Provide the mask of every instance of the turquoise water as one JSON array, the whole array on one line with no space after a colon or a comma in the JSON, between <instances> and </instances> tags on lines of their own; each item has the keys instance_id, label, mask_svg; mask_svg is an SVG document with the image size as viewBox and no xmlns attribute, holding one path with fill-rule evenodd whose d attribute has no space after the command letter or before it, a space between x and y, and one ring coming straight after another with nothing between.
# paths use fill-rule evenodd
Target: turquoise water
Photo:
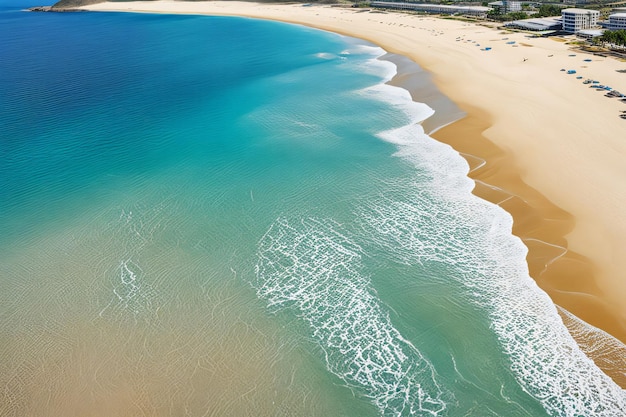
<instances>
[{"instance_id":1,"label":"turquoise water","mask_svg":"<svg viewBox=\"0 0 626 417\"><path fill-rule=\"evenodd\" d=\"M384 84L395 72L394 65L377 59L385 51L350 38L291 25L237 18L99 13L41 14L20 12L25 1L11 1L0 8L0 86L1 166L0 231L0 415L77 416L180 415L253 416L617 416L626 412L626 395L581 353L561 323L554 306L527 275L524 246L511 233L511 218L502 210L473 196L465 162L456 152L424 135L418 122L433 114L427 106L411 102L407 92Z\"/></svg>"}]
</instances>

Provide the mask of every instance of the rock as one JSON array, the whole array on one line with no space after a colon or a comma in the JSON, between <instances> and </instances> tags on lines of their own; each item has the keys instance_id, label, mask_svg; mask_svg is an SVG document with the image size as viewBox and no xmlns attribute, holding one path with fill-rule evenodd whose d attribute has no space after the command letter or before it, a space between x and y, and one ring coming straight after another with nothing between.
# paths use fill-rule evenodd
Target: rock
<instances>
[{"instance_id":1,"label":"rock","mask_svg":"<svg viewBox=\"0 0 626 417\"><path fill-rule=\"evenodd\" d=\"M27 9L28 11L37 12L83 12L87 10L85 10L72 8L56 8L53 6L35 6L37 7L32 7Z\"/></svg>"}]
</instances>

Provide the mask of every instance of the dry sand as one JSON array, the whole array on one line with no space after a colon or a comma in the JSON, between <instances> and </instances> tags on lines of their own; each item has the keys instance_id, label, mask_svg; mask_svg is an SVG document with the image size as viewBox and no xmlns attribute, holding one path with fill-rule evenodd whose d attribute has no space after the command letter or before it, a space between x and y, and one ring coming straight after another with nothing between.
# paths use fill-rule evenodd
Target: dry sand
<instances>
[{"instance_id":1,"label":"dry sand","mask_svg":"<svg viewBox=\"0 0 626 417\"><path fill-rule=\"evenodd\" d=\"M619 118L620 110L626 110L626 104L584 85L576 76L591 78L626 93L626 62L574 51L565 42L547 38L536 38L520 33L509 33L493 28L460 21L423 16L324 6L279 5L238 2L195 2L151 1L126 3L113 2L86 6L91 10L113 10L246 16L297 23L368 40L391 52L409 57L431 73L437 87L467 113L467 117L440 130L433 135L437 139L450 144L468 159L472 170L469 175L477 181L476 194L500 205L512 214L515 220L514 233L522 238L529 248L528 262L531 274L559 306L626 343L626 216L623 209L626 205L626 121ZM564 311L564 320L579 343L622 387L626 387L626 347L602 331L587 325ZM570 76L560 69L575 69L578 73Z\"/></svg>"}]
</instances>

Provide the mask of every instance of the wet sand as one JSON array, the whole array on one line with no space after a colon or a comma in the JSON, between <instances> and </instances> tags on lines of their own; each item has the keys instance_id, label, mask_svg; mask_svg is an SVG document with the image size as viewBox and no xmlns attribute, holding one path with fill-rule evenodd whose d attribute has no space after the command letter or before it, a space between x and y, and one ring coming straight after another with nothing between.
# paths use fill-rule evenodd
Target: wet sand
<instances>
[{"instance_id":1,"label":"wet sand","mask_svg":"<svg viewBox=\"0 0 626 417\"><path fill-rule=\"evenodd\" d=\"M466 158L470 166L470 176L476 180L475 194L502 206L514 217L513 233L522 238L529 249L528 260L530 274L561 308L564 321L583 349L622 386L626 388L626 348L618 340L626 342L626 269L626 217L622 215L626 200L626 133L626 121L617 117L626 105L582 84L577 75L596 80L626 93L626 63L575 51L565 42L507 32L466 22L396 13L385 13L325 6L278 5L237 2L154 2L106 3L88 6L89 10L113 10L247 16L302 24L368 40L393 53L411 58L431 74L438 89L455 102L451 105L436 94L415 99L430 104L447 117L424 123L427 133L456 119L460 108L467 116L433 133L433 137L452 146ZM400 71L394 82L417 94L423 78L410 76L413 69L403 70L403 59L395 57ZM560 69L576 69L576 75L569 75ZM570 316L568 311L592 326Z\"/></svg>"}]
</instances>

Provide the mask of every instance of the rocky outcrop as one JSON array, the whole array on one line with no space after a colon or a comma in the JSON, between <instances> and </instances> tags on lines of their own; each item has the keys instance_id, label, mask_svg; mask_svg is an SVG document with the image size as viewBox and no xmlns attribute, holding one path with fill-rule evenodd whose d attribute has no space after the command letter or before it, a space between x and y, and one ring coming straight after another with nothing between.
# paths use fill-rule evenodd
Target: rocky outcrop
<instances>
[{"instance_id":1,"label":"rocky outcrop","mask_svg":"<svg viewBox=\"0 0 626 417\"><path fill-rule=\"evenodd\" d=\"M36 12L81 12L85 11L85 10L73 8L56 8L53 6L35 6L37 7L32 7L28 9L29 11Z\"/></svg>"},{"instance_id":2,"label":"rocky outcrop","mask_svg":"<svg viewBox=\"0 0 626 417\"><path fill-rule=\"evenodd\" d=\"M79 9L79 7L103 2L108 0L61 0L51 6L40 6L32 7L28 9L29 11L40 12L71 12L84 11Z\"/></svg>"},{"instance_id":3,"label":"rocky outcrop","mask_svg":"<svg viewBox=\"0 0 626 417\"><path fill-rule=\"evenodd\" d=\"M60 0L51 7L55 11L63 9L74 9L78 7L93 4L100 3L106 0Z\"/></svg>"}]
</instances>

